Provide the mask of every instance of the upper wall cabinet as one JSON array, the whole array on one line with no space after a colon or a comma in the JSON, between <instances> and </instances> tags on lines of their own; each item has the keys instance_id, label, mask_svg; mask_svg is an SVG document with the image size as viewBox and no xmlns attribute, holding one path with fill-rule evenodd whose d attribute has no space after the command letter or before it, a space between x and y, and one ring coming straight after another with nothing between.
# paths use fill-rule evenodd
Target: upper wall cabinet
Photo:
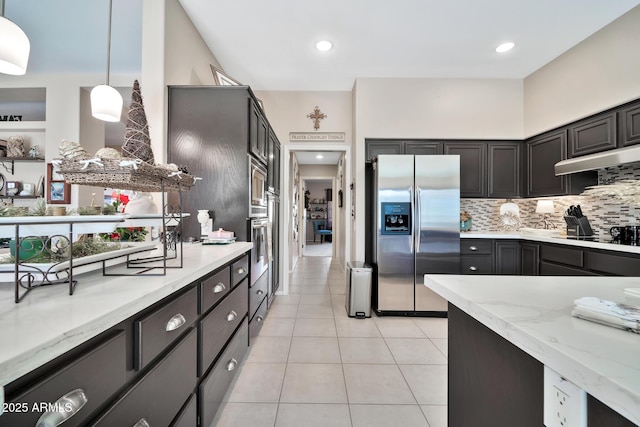
<instances>
[{"instance_id":1,"label":"upper wall cabinet","mask_svg":"<svg viewBox=\"0 0 640 427\"><path fill-rule=\"evenodd\" d=\"M367 140L366 143L365 153L367 162L371 162L379 156L377 155L394 154L405 154L404 149L404 141L392 140Z\"/></svg>"},{"instance_id":2,"label":"upper wall cabinet","mask_svg":"<svg viewBox=\"0 0 640 427\"><path fill-rule=\"evenodd\" d=\"M249 131L248 138L249 152L265 164L267 163L268 139L269 125L260 108L253 98L249 98Z\"/></svg>"},{"instance_id":3,"label":"upper wall cabinet","mask_svg":"<svg viewBox=\"0 0 640 427\"><path fill-rule=\"evenodd\" d=\"M617 144L616 131L616 112L610 112L610 113L593 117L577 122L569 127L569 158L598 152L616 148Z\"/></svg>"},{"instance_id":4,"label":"upper wall cabinet","mask_svg":"<svg viewBox=\"0 0 640 427\"><path fill-rule=\"evenodd\" d=\"M566 159L567 145L567 128L555 131L532 138L526 142L526 167L527 175L525 197L556 196L561 195L580 194L587 186L597 184L597 171L588 171L569 175L555 176L555 164L561 160Z\"/></svg>"},{"instance_id":5,"label":"upper wall cabinet","mask_svg":"<svg viewBox=\"0 0 640 427\"><path fill-rule=\"evenodd\" d=\"M421 141L407 141L405 144L405 154L424 155L436 155L443 154L443 142Z\"/></svg>"},{"instance_id":6,"label":"upper wall cabinet","mask_svg":"<svg viewBox=\"0 0 640 427\"><path fill-rule=\"evenodd\" d=\"M460 197L466 197L471 198L487 196L487 166L486 162L487 144L484 142L445 142L444 147L444 155L460 155Z\"/></svg>"},{"instance_id":7,"label":"upper wall cabinet","mask_svg":"<svg viewBox=\"0 0 640 427\"><path fill-rule=\"evenodd\" d=\"M566 159L567 135L567 130L563 130L532 138L526 143L527 175L527 180L526 197L550 196L564 194L567 192L567 180L565 176L556 176L554 167L557 162Z\"/></svg>"},{"instance_id":8,"label":"upper wall cabinet","mask_svg":"<svg viewBox=\"0 0 640 427\"><path fill-rule=\"evenodd\" d=\"M521 170L522 160L522 142L491 142L488 146L488 191L487 196L490 198L508 198L521 196L522 180L522 174Z\"/></svg>"},{"instance_id":9,"label":"upper wall cabinet","mask_svg":"<svg viewBox=\"0 0 640 427\"><path fill-rule=\"evenodd\" d=\"M635 105L628 106L619 111L619 146L628 146L638 144L640 143L640 104L636 103Z\"/></svg>"}]
</instances>

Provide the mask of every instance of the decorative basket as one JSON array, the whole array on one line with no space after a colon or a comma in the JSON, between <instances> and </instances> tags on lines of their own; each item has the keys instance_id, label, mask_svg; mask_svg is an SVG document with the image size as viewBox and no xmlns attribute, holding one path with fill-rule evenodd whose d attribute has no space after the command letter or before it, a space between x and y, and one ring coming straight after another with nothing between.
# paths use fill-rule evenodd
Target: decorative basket
<instances>
[{"instance_id":1,"label":"decorative basket","mask_svg":"<svg viewBox=\"0 0 640 427\"><path fill-rule=\"evenodd\" d=\"M149 192L174 191L187 191L194 185L197 179L193 176L179 171L174 171L158 166L153 166L138 159L128 158L116 159L55 160L60 164L60 172L68 183L73 184L115 188L126 190Z\"/></svg>"}]
</instances>

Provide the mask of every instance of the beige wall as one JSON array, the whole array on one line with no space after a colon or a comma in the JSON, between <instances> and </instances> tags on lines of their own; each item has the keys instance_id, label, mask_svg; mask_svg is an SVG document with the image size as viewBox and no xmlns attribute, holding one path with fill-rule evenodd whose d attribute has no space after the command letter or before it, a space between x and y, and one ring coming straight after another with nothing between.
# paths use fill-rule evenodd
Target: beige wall
<instances>
[{"instance_id":1,"label":"beige wall","mask_svg":"<svg viewBox=\"0 0 640 427\"><path fill-rule=\"evenodd\" d=\"M355 215L352 219L354 237L351 256L351 260L364 261L364 226L365 208L364 179L365 157L364 142L366 138L436 138L521 139L523 134L523 81L513 79L367 79L357 79L354 91L354 124L353 165L355 180Z\"/></svg>"},{"instance_id":2,"label":"beige wall","mask_svg":"<svg viewBox=\"0 0 640 427\"><path fill-rule=\"evenodd\" d=\"M640 56L638 52L640 44L640 5L524 79L524 137L531 136L640 97Z\"/></svg>"}]
</instances>

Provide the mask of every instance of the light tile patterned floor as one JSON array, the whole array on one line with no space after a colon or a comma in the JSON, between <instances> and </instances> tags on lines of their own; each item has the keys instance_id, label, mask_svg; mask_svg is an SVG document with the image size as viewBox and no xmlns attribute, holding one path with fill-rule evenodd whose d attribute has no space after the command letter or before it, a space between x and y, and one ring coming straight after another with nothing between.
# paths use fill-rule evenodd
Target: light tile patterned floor
<instances>
[{"instance_id":1,"label":"light tile patterned floor","mask_svg":"<svg viewBox=\"0 0 640 427\"><path fill-rule=\"evenodd\" d=\"M254 341L211 427L385 427L399 425L406 427L447 427L447 319L417 318L373 317L369 319L354 319L347 316L345 308L345 273L329 257L305 257L300 259L295 271L291 275L290 295L276 297L258 337Z\"/></svg>"}]
</instances>

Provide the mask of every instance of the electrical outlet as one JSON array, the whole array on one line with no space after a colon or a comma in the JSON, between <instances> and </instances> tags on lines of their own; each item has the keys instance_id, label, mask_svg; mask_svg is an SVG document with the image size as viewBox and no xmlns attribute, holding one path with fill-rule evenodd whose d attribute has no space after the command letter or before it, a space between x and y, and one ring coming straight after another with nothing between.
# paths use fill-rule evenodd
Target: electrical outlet
<instances>
[{"instance_id":1,"label":"electrical outlet","mask_svg":"<svg viewBox=\"0 0 640 427\"><path fill-rule=\"evenodd\" d=\"M586 427L587 423L587 402L586 392L574 384L567 380L551 369L546 366L544 368L544 425L547 427Z\"/></svg>"},{"instance_id":2,"label":"electrical outlet","mask_svg":"<svg viewBox=\"0 0 640 427\"><path fill-rule=\"evenodd\" d=\"M556 421L559 425L563 427L567 427L571 417L568 412L570 405L570 400L569 396L558 388L554 386L553 391L555 394L552 399L552 409L554 417Z\"/></svg>"}]
</instances>

